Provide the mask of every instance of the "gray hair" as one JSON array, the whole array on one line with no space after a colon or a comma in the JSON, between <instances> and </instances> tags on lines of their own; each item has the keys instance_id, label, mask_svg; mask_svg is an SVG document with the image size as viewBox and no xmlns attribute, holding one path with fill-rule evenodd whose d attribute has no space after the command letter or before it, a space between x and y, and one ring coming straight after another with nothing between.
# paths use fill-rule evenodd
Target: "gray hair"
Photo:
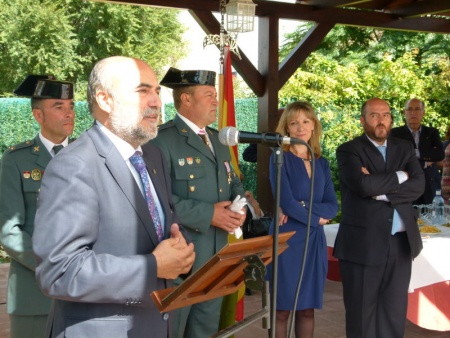
<instances>
[{"instance_id":1,"label":"gray hair","mask_svg":"<svg viewBox=\"0 0 450 338\"><path fill-rule=\"evenodd\" d=\"M105 92L114 98L114 94L115 92L113 82L110 75L111 67L117 67L117 63L112 60L121 61L125 61L131 58L120 56L113 56L101 60L97 62L92 70L88 80L87 93L87 98L89 110L92 115L95 105L96 107L96 96L97 92L101 91Z\"/></svg>"}]
</instances>

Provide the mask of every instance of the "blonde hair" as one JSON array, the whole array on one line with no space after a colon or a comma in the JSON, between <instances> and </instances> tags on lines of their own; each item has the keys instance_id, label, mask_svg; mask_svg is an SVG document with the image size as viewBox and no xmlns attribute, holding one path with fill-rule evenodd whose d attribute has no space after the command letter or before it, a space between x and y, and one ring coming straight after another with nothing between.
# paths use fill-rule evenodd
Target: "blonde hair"
<instances>
[{"instance_id":1,"label":"blonde hair","mask_svg":"<svg viewBox=\"0 0 450 338\"><path fill-rule=\"evenodd\" d=\"M288 123L294 118L301 112L303 112L307 118L312 120L314 123L314 128L310 139L308 142L312 149L316 158L321 157L321 152L320 139L322 132L322 127L320 122L312 106L308 102L304 101L297 101L291 103L287 105L279 120L276 130L279 133L283 136L288 136ZM289 151L289 145L283 145L283 151Z\"/></svg>"}]
</instances>

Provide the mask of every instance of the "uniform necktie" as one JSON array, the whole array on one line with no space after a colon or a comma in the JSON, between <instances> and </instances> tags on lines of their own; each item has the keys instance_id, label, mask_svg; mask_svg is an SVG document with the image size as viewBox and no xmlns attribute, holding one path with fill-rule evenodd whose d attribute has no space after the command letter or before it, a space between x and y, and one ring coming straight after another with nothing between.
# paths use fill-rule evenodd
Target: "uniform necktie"
<instances>
[{"instance_id":1,"label":"uniform necktie","mask_svg":"<svg viewBox=\"0 0 450 338\"><path fill-rule=\"evenodd\" d=\"M130 161L139 174L143 185L145 198L152 219L157 233L158 238L161 242L163 238L163 232L159 214L156 206L154 198L151 192L149 178L145 163L140 153L135 151L135 154L130 157Z\"/></svg>"},{"instance_id":2,"label":"uniform necktie","mask_svg":"<svg viewBox=\"0 0 450 338\"><path fill-rule=\"evenodd\" d=\"M55 155L61 150L65 147L64 146L60 144L58 145L54 145L52 149Z\"/></svg>"},{"instance_id":3,"label":"uniform necktie","mask_svg":"<svg viewBox=\"0 0 450 338\"><path fill-rule=\"evenodd\" d=\"M208 139L206 135L206 131L204 129L200 129L198 133L199 136L208 147L212 152L211 146Z\"/></svg>"},{"instance_id":4,"label":"uniform necktie","mask_svg":"<svg viewBox=\"0 0 450 338\"><path fill-rule=\"evenodd\" d=\"M393 217L391 234L394 235L399 229L401 224L400 219L400 217L397 211L394 207L394 212ZM384 160L386 161L386 146L377 146L378 149L382 155Z\"/></svg>"}]
</instances>

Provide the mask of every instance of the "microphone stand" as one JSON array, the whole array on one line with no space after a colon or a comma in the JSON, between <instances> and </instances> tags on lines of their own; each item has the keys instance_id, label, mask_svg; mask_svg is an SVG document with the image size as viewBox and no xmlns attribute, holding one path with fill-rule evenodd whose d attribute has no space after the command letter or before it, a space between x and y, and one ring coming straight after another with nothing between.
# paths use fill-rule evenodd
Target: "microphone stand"
<instances>
[{"instance_id":1,"label":"microphone stand","mask_svg":"<svg viewBox=\"0 0 450 338\"><path fill-rule=\"evenodd\" d=\"M280 139L279 147L270 147L274 155L275 175L276 175L274 197L274 225L273 238L272 271L271 281L272 283L272 291L270 295L270 338L275 338L276 320L276 310L277 288L278 264L278 257L279 217L279 213L281 182L281 169L284 159L283 151L281 147L281 135L277 135ZM311 154L312 162L312 174L311 179L312 179L310 195L311 195L311 205L312 203L315 167L314 154L312 149L308 143L296 138L291 138L291 144L302 144L306 146ZM309 230L311 215L311 206L308 215L308 238L309 236ZM297 293L300 291L300 285L303 273L302 271L299 278L299 283ZM307 244L306 242L304 257L302 265L304 266L304 262L306 258ZM291 316L295 316L294 312Z\"/></svg>"},{"instance_id":2,"label":"microphone stand","mask_svg":"<svg viewBox=\"0 0 450 338\"><path fill-rule=\"evenodd\" d=\"M281 147L270 147L274 155L274 160L276 177L276 181L274 195L274 220L273 243L272 266L272 274L271 278L272 286L272 291L270 297L270 338L275 338L276 318L276 310L277 288L278 262L278 254L279 216L280 195L281 177L281 168L283 164L283 151Z\"/></svg>"}]
</instances>

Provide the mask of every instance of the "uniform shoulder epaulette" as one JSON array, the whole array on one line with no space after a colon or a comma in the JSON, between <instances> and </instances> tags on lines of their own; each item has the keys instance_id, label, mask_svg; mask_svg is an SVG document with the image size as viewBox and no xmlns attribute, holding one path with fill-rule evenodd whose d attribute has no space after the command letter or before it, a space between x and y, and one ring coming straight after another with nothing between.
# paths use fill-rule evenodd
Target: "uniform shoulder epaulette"
<instances>
[{"instance_id":1,"label":"uniform shoulder epaulette","mask_svg":"<svg viewBox=\"0 0 450 338\"><path fill-rule=\"evenodd\" d=\"M15 145L9 146L7 149L7 151L11 152L22 149L30 147L34 145L35 144L35 140L33 139L29 140L28 140Z\"/></svg>"},{"instance_id":2,"label":"uniform shoulder epaulette","mask_svg":"<svg viewBox=\"0 0 450 338\"><path fill-rule=\"evenodd\" d=\"M164 123L165 124L160 125L158 129L161 130L163 130L171 127L174 126L173 120L171 120Z\"/></svg>"}]
</instances>

